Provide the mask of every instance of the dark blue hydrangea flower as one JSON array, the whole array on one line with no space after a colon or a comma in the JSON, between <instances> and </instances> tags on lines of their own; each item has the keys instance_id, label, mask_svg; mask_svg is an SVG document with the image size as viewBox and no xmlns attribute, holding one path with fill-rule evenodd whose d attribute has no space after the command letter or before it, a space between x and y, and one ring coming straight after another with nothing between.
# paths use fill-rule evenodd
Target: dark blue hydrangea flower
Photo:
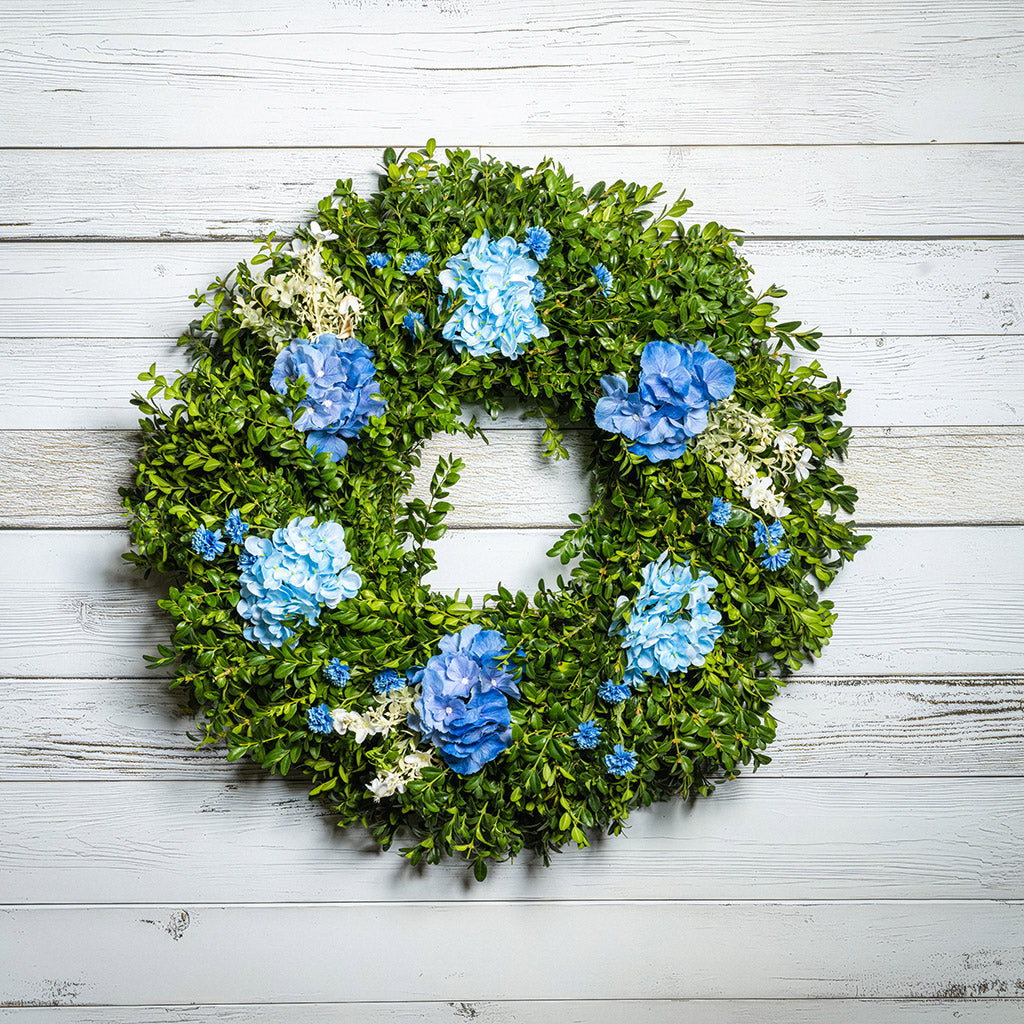
<instances>
[{"instance_id":1,"label":"dark blue hydrangea flower","mask_svg":"<svg viewBox=\"0 0 1024 1024\"><path fill-rule=\"evenodd\" d=\"M634 770L638 764L635 752L626 750L622 744L616 744L613 748L613 752L605 756L604 761L609 773L619 776L623 776Z\"/></svg>"},{"instance_id":2,"label":"dark blue hydrangea flower","mask_svg":"<svg viewBox=\"0 0 1024 1024\"><path fill-rule=\"evenodd\" d=\"M410 335L415 336L417 323L421 327L425 327L425 321L423 315L416 311L408 311L401 324Z\"/></svg>"},{"instance_id":3,"label":"dark blue hydrangea flower","mask_svg":"<svg viewBox=\"0 0 1024 1024\"><path fill-rule=\"evenodd\" d=\"M760 563L763 568L770 570L778 570L788 565L792 557L789 549L782 549L773 554L767 554L761 558Z\"/></svg>"},{"instance_id":4,"label":"dark blue hydrangea flower","mask_svg":"<svg viewBox=\"0 0 1024 1024\"><path fill-rule=\"evenodd\" d=\"M383 269L389 262L391 257L388 253L380 251L375 251L368 255L366 261L368 267L377 270Z\"/></svg>"},{"instance_id":5,"label":"dark blue hydrangea flower","mask_svg":"<svg viewBox=\"0 0 1024 1024\"><path fill-rule=\"evenodd\" d=\"M224 552L226 546L220 530L211 531L201 526L194 531L191 541L192 550L208 561L212 560Z\"/></svg>"},{"instance_id":6,"label":"dark blue hydrangea flower","mask_svg":"<svg viewBox=\"0 0 1024 1024\"><path fill-rule=\"evenodd\" d=\"M306 710L307 725L310 731L321 734L328 734L332 732L334 727L333 713L327 703L321 703Z\"/></svg>"},{"instance_id":7,"label":"dark blue hydrangea flower","mask_svg":"<svg viewBox=\"0 0 1024 1024\"><path fill-rule=\"evenodd\" d=\"M764 546L765 548L777 545L784 535L784 529L781 523L777 521L768 525L760 521L755 524L753 532L755 544Z\"/></svg>"},{"instance_id":8,"label":"dark blue hydrangea flower","mask_svg":"<svg viewBox=\"0 0 1024 1024\"><path fill-rule=\"evenodd\" d=\"M631 694L631 689L629 684L624 682L617 684L610 680L601 684L598 689L598 696L609 704L618 704L624 702Z\"/></svg>"},{"instance_id":9,"label":"dark blue hydrangea flower","mask_svg":"<svg viewBox=\"0 0 1024 1024\"><path fill-rule=\"evenodd\" d=\"M238 563L238 570L243 573L246 573L254 567L258 560L257 556L247 551L244 551L239 554Z\"/></svg>"},{"instance_id":10,"label":"dark blue hydrangea flower","mask_svg":"<svg viewBox=\"0 0 1024 1024\"><path fill-rule=\"evenodd\" d=\"M708 522L720 527L728 526L732 513L732 505L727 501L719 497L714 497L712 503L712 507L708 517Z\"/></svg>"},{"instance_id":11,"label":"dark blue hydrangea flower","mask_svg":"<svg viewBox=\"0 0 1024 1024\"><path fill-rule=\"evenodd\" d=\"M605 296L610 295L612 291L614 282L614 277L608 268L603 263L599 263L591 267L595 278L599 284L601 293Z\"/></svg>"},{"instance_id":12,"label":"dark blue hydrangea flower","mask_svg":"<svg viewBox=\"0 0 1024 1024\"><path fill-rule=\"evenodd\" d=\"M333 658L327 665L324 670L324 676L328 681L337 686L343 686L349 681L351 674L351 670L349 665L341 662L338 658Z\"/></svg>"},{"instance_id":13,"label":"dark blue hydrangea flower","mask_svg":"<svg viewBox=\"0 0 1024 1024\"><path fill-rule=\"evenodd\" d=\"M249 524L242 521L239 510L233 509L229 514L225 522L225 531L232 542L239 545L244 539L249 528Z\"/></svg>"},{"instance_id":14,"label":"dark blue hydrangea flower","mask_svg":"<svg viewBox=\"0 0 1024 1024\"><path fill-rule=\"evenodd\" d=\"M527 230L525 238L525 244L533 253L536 259L541 261L545 258L549 251L552 239L551 235L543 226L534 226Z\"/></svg>"},{"instance_id":15,"label":"dark blue hydrangea flower","mask_svg":"<svg viewBox=\"0 0 1024 1024\"><path fill-rule=\"evenodd\" d=\"M509 654L502 633L473 624L443 638L438 645L440 653L430 658L425 667L409 672L409 682L422 685L422 696L415 702L408 724L436 747L447 765L459 774L474 774L511 744L511 716L507 697L519 697L518 676L507 669Z\"/></svg>"},{"instance_id":16,"label":"dark blue hydrangea flower","mask_svg":"<svg viewBox=\"0 0 1024 1024\"><path fill-rule=\"evenodd\" d=\"M598 744L602 733L601 729L593 719L580 723L572 736L575 745L580 749L594 749Z\"/></svg>"},{"instance_id":17,"label":"dark blue hydrangea flower","mask_svg":"<svg viewBox=\"0 0 1024 1024\"><path fill-rule=\"evenodd\" d=\"M732 393L737 378L730 364L712 354L704 342L698 342L694 347L654 339L646 345L641 356L641 369L637 392L629 392L628 382L622 377L605 375L600 381L605 396L598 401L595 410L595 423L603 430L622 435L632 442L627 450L654 462L676 459L685 453L689 440L707 427L709 408Z\"/></svg>"},{"instance_id":18,"label":"dark blue hydrangea flower","mask_svg":"<svg viewBox=\"0 0 1024 1024\"><path fill-rule=\"evenodd\" d=\"M376 693L380 695L385 695L389 694L393 691L405 687L407 683L406 679L395 670L390 668L384 670L377 674L373 681L373 688Z\"/></svg>"},{"instance_id":19,"label":"dark blue hydrangea flower","mask_svg":"<svg viewBox=\"0 0 1024 1024\"><path fill-rule=\"evenodd\" d=\"M423 252L417 251L408 255L403 261L400 267L402 273L409 275L415 274L428 265L430 261L430 257Z\"/></svg>"}]
</instances>

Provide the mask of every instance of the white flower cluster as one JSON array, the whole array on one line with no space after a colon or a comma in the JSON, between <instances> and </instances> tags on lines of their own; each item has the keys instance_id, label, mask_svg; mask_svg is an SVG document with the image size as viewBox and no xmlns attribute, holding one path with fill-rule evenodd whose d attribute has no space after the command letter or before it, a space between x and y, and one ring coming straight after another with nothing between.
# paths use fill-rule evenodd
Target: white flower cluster
<instances>
[{"instance_id":1,"label":"white flower cluster","mask_svg":"<svg viewBox=\"0 0 1024 1024\"><path fill-rule=\"evenodd\" d=\"M695 454L720 466L752 509L762 511L779 520L790 512L777 488L784 487L792 480L800 481L809 476L812 451L800 447L799 439L789 430L779 431L770 419L746 409L731 396L717 404L709 413L707 429L695 440L692 450Z\"/></svg>"},{"instance_id":2,"label":"white flower cluster","mask_svg":"<svg viewBox=\"0 0 1024 1024\"><path fill-rule=\"evenodd\" d=\"M380 772L366 787L372 794L376 802L395 793L404 793L409 782L422 776L422 770L433 763L431 751L413 750L401 757L393 768Z\"/></svg>"}]
</instances>

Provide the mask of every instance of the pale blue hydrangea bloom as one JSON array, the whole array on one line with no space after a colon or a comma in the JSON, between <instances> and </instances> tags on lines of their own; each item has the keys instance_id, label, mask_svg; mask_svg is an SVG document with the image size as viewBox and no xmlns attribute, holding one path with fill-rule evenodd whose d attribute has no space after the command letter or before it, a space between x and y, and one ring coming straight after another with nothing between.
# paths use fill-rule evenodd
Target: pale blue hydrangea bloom
<instances>
[{"instance_id":1,"label":"pale blue hydrangea bloom","mask_svg":"<svg viewBox=\"0 0 1024 1024\"><path fill-rule=\"evenodd\" d=\"M783 568L788 565L792 557L789 549L782 549L773 554L767 554L761 558L760 563L763 568L774 571Z\"/></svg>"},{"instance_id":2,"label":"pale blue hydrangea bloom","mask_svg":"<svg viewBox=\"0 0 1024 1024\"><path fill-rule=\"evenodd\" d=\"M608 268L603 263L599 263L591 267L595 278L598 283L602 295L606 296L610 295L613 289L614 277Z\"/></svg>"},{"instance_id":3,"label":"pale blue hydrangea bloom","mask_svg":"<svg viewBox=\"0 0 1024 1024\"><path fill-rule=\"evenodd\" d=\"M551 233L541 226L535 226L529 228L526 233L525 240L525 244L532 252L534 256L538 261L542 261L547 255L549 251L552 239Z\"/></svg>"},{"instance_id":4,"label":"pale blue hydrangea bloom","mask_svg":"<svg viewBox=\"0 0 1024 1024\"><path fill-rule=\"evenodd\" d=\"M373 690L379 695L386 695L395 690L404 688L407 684L406 679L395 670L390 668L384 670L377 674L373 681Z\"/></svg>"},{"instance_id":5,"label":"pale blue hydrangea bloom","mask_svg":"<svg viewBox=\"0 0 1024 1024\"><path fill-rule=\"evenodd\" d=\"M375 251L368 255L366 261L369 268L377 270L383 269L389 262L391 257L388 253L380 251Z\"/></svg>"},{"instance_id":6,"label":"pale blue hydrangea bloom","mask_svg":"<svg viewBox=\"0 0 1024 1024\"><path fill-rule=\"evenodd\" d=\"M192 536L191 543L192 550L208 561L212 560L224 552L226 546L220 530L211 531L201 526L196 528Z\"/></svg>"},{"instance_id":7,"label":"pale blue hydrangea bloom","mask_svg":"<svg viewBox=\"0 0 1024 1024\"><path fill-rule=\"evenodd\" d=\"M539 268L526 246L507 236L492 242L486 230L480 237L468 239L459 254L449 259L438 279L442 289L449 293L461 292L463 299L443 328L443 336L452 343L454 351L483 356L499 352L506 357L516 359L534 339L548 337L549 331L540 319L534 304L534 276Z\"/></svg>"},{"instance_id":8,"label":"pale blue hydrangea bloom","mask_svg":"<svg viewBox=\"0 0 1024 1024\"><path fill-rule=\"evenodd\" d=\"M307 709L306 714L307 724L310 731L320 734L329 734L333 731L334 725L333 714L329 706L325 702Z\"/></svg>"},{"instance_id":9,"label":"pale blue hydrangea bloom","mask_svg":"<svg viewBox=\"0 0 1024 1024\"><path fill-rule=\"evenodd\" d=\"M416 273L428 265L430 261L430 257L426 254L420 251L416 251L405 257L400 267L401 272L407 275L411 275Z\"/></svg>"},{"instance_id":10,"label":"pale blue hydrangea bloom","mask_svg":"<svg viewBox=\"0 0 1024 1024\"><path fill-rule=\"evenodd\" d=\"M280 646L294 634L294 625L300 618L313 625L318 619L322 607L335 608L341 601L355 596L362 584L361 578L351 567L343 527L332 520L315 526L313 517L292 519L285 527L277 529L270 539L249 536L245 542L245 551L255 559L244 568L239 579L241 594L236 607L239 614L251 624L244 629L244 636L265 646Z\"/></svg>"},{"instance_id":11,"label":"pale blue hydrangea bloom","mask_svg":"<svg viewBox=\"0 0 1024 1024\"><path fill-rule=\"evenodd\" d=\"M599 743L602 731L599 725L593 719L580 723L574 733L572 734L572 738L577 748L582 749L594 749Z\"/></svg>"},{"instance_id":12,"label":"pale blue hydrangea bloom","mask_svg":"<svg viewBox=\"0 0 1024 1024\"><path fill-rule=\"evenodd\" d=\"M717 496L713 498L711 510L707 518L709 523L721 527L728 525L732 514L732 507L731 503Z\"/></svg>"},{"instance_id":13,"label":"pale blue hydrangea bloom","mask_svg":"<svg viewBox=\"0 0 1024 1024\"><path fill-rule=\"evenodd\" d=\"M249 524L242 521L240 513L238 509L233 509L226 518L225 525L225 530L228 536L233 543L238 544L242 543L249 528Z\"/></svg>"},{"instance_id":14,"label":"pale blue hydrangea bloom","mask_svg":"<svg viewBox=\"0 0 1024 1024\"><path fill-rule=\"evenodd\" d=\"M634 751L628 751L621 743L614 745L612 753L605 756L604 761L609 773L620 776L628 774L636 768L638 761Z\"/></svg>"},{"instance_id":15,"label":"pale blue hydrangea bloom","mask_svg":"<svg viewBox=\"0 0 1024 1024\"><path fill-rule=\"evenodd\" d=\"M343 686L349 681L351 674L351 670L349 665L341 662L339 658L333 658L327 665L324 670L324 676L328 681L337 686Z\"/></svg>"},{"instance_id":16,"label":"pale blue hydrangea bloom","mask_svg":"<svg viewBox=\"0 0 1024 1024\"><path fill-rule=\"evenodd\" d=\"M767 525L759 520L754 527L753 533L755 544L764 546L766 548L777 545L784 535L784 528L780 522L776 521Z\"/></svg>"}]
</instances>

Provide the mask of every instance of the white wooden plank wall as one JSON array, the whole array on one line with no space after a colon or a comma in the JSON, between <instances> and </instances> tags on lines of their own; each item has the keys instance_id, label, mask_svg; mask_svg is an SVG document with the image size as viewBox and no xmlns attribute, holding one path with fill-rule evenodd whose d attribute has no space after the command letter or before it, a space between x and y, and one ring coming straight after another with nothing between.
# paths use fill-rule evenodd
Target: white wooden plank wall
<instances>
[{"instance_id":1,"label":"white wooden plank wall","mask_svg":"<svg viewBox=\"0 0 1024 1024\"><path fill-rule=\"evenodd\" d=\"M598 0L428 0L138 4L125 0L7 0L0 35L0 708L0 1021L17 1024L175 1022L649 1021L706 1024L917 1024L955 1019L1007 1024L1024 1018L1024 104L1024 8L1015 0L862 0L858 2ZM824 366L853 388L848 419L857 429L846 467L875 540L833 590L840 614L834 645L778 698L775 761L691 807L664 805L636 815L629 836L557 858L554 866L502 865L480 886L453 864L419 874L357 834L340 834L294 780L268 779L188 740L189 720L141 658L163 634L155 594L117 559L124 542L115 492L134 456L133 378L151 362L181 366L173 339L193 313L187 295L252 251L249 240L269 230L286 231L342 176L368 190L383 146L420 145L430 136L529 164L549 153L585 179L660 181L696 201L692 217L742 228L760 281L789 287L784 314L822 327ZM543 550L587 494L579 439L567 464L541 460L536 428L507 416L485 445L458 443L469 465L440 555L439 584L480 594L499 578L522 586L557 573Z\"/></svg>"}]
</instances>

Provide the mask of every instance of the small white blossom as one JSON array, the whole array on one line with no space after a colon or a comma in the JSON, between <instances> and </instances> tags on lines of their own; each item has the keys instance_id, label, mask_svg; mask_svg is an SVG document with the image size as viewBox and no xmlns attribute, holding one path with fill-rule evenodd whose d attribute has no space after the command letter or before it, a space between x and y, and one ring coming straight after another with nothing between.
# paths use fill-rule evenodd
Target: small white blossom
<instances>
[{"instance_id":1,"label":"small white blossom","mask_svg":"<svg viewBox=\"0 0 1024 1024\"><path fill-rule=\"evenodd\" d=\"M756 478L756 472L752 464L741 454L737 453L727 458L723 463L723 467L730 480L739 487L744 487L752 483Z\"/></svg>"},{"instance_id":2,"label":"small white blossom","mask_svg":"<svg viewBox=\"0 0 1024 1024\"><path fill-rule=\"evenodd\" d=\"M320 242L334 240L339 237L333 230L324 228L315 220L308 225L308 231L316 241Z\"/></svg>"},{"instance_id":3,"label":"small white blossom","mask_svg":"<svg viewBox=\"0 0 1024 1024\"><path fill-rule=\"evenodd\" d=\"M778 500L769 477L758 477L742 489L742 494L752 509L759 509Z\"/></svg>"},{"instance_id":4,"label":"small white blossom","mask_svg":"<svg viewBox=\"0 0 1024 1024\"><path fill-rule=\"evenodd\" d=\"M775 446L783 456L788 455L798 447L799 443L798 439L795 434L788 430L784 430L777 435L775 439Z\"/></svg>"},{"instance_id":5,"label":"small white blossom","mask_svg":"<svg viewBox=\"0 0 1024 1024\"><path fill-rule=\"evenodd\" d=\"M800 454L792 468L793 477L798 481L803 481L809 477L811 470L810 464L813 454L810 449L805 448L801 450Z\"/></svg>"},{"instance_id":6,"label":"small white blossom","mask_svg":"<svg viewBox=\"0 0 1024 1024\"><path fill-rule=\"evenodd\" d=\"M335 731L342 735L349 733L353 734L357 743L361 744L367 737L376 733L374 728L359 712L337 709L333 715Z\"/></svg>"}]
</instances>

